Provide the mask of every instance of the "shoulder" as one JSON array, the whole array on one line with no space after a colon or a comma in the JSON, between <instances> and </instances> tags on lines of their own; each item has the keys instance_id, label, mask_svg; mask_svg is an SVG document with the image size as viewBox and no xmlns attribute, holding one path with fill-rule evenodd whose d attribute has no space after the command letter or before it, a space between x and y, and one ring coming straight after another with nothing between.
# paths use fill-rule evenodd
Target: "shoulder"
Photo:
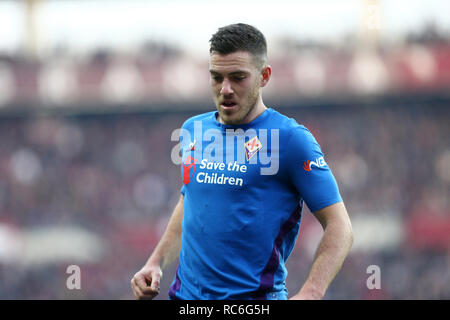
<instances>
[{"instance_id":1,"label":"shoulder","mask_svg":"<svg viewBox=\"0 0 450 320\"><path fill-rule=\"evenodd\" d=\"M280 135L286 143L290 144L291 143L311 142L316 143L316 141L314 137L307 127L302 124L299 124L296 119L287 116L277 111L272 109L272 113L271 120L276 127L279 128L281 135Z\"/></svg>"}]
</instances>

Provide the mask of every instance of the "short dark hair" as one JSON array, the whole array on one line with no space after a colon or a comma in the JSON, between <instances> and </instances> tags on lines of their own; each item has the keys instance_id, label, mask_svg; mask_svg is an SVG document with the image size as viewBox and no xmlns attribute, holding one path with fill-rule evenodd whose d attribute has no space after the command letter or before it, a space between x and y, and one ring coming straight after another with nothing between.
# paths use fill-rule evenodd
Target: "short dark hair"
<instances>
[{"instance_id":1,"label":"short dark hair","mask_svg":"<svg viewBox=\"0 0 450 320\"><path fill-rule=\"evenodd\" d=\"M261 66L265 64L267 60L267 44L264 35L256 28L250 25L242 23L228 25L220 28L212 37L210 40L210 53L217 52L221 54L228 54L240 51L246 51L252 54L255 59L255 63L257 66Z\"/></svg>"}]
</instances>

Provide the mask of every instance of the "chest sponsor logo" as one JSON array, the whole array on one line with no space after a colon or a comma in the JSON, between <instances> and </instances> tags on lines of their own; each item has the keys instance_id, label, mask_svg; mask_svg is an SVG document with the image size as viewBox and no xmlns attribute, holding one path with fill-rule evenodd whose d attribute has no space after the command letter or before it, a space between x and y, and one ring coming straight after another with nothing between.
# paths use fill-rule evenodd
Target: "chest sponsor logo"
<instances>
[{"instance_id":1,"label":"chest sponsor logo","mask_svg":"<svg viewBox=\"0 0 450 320\"><path fill-rule=\"evenodd\" d=\"M174 130L171 136L172 142L177 140L180 142L172 148L171 157L174 164L183 165L187 171L192 162L186 162L186 156L190 155L196 159L197 166L195 174L197 175L201 159L207 159L212 162L222 162L227 165L235 162L241 165L255 165L259 167L260 175L277 175L279 167L279 152L280 148L279 141L280 137L278 128L269 129L261 128L262 129L248 128L246 131L241 128L233 129L234 128L218 129L215 127L203 129L203 121L193 121L193 128L189 123L189 129L183 128ZM192 164L191 171L189 177L194 169ZM258 153L257 157L253 156Z\"/></svg>"},{"instance_id":2,"label":"chest sponsor logo","mask_svg":"<svg viewBox=\"0 0 450 320\"><path fill-rule=\"evenodd\" d=\"M187 185L188 184L190 183L191 179L193 176L195 171L195 167L196 165L195 160L192 156L188 156L183 162L182 164L183 176L183 184Z\"/></svg>"}]
</instances>

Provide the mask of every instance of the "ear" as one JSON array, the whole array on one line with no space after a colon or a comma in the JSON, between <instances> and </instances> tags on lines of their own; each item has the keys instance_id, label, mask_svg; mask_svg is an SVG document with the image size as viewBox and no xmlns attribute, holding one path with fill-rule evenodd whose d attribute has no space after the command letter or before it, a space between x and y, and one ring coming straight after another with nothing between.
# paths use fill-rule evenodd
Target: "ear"
<instances>
[{"instance_id":1,"label":"ear","mask_svg":"<svg viewBox=\"0 0 450 320\"><path fill-rule=\"evenodd\" d=\"M271 76L271 67L269 64L262 69L262 76L261 80L260 87L265 87L269 81Z\"/></svg>"}]
</instances>

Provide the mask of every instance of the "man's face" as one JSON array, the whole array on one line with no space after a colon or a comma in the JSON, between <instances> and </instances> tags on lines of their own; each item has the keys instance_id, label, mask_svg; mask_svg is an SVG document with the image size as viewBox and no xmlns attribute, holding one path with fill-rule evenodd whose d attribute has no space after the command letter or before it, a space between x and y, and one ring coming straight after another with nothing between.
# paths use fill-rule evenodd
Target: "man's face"
<instances>
[{"instance_id":1,"label":"man's face","mask_svg":"<svg viewBox=\"0 0 450 320\"><path fill-rule=\"evenodd\" d=\"M244 51L239 51L234 53L224 55L214 52L210 56L210 80L212 88L214 101L218 110L220 119L223 123L236 125L246 123L252 120L254 108L259 100L261 80L262 75L260 70L256 67L251 53Z\"/></svg>"}]
</instances>

